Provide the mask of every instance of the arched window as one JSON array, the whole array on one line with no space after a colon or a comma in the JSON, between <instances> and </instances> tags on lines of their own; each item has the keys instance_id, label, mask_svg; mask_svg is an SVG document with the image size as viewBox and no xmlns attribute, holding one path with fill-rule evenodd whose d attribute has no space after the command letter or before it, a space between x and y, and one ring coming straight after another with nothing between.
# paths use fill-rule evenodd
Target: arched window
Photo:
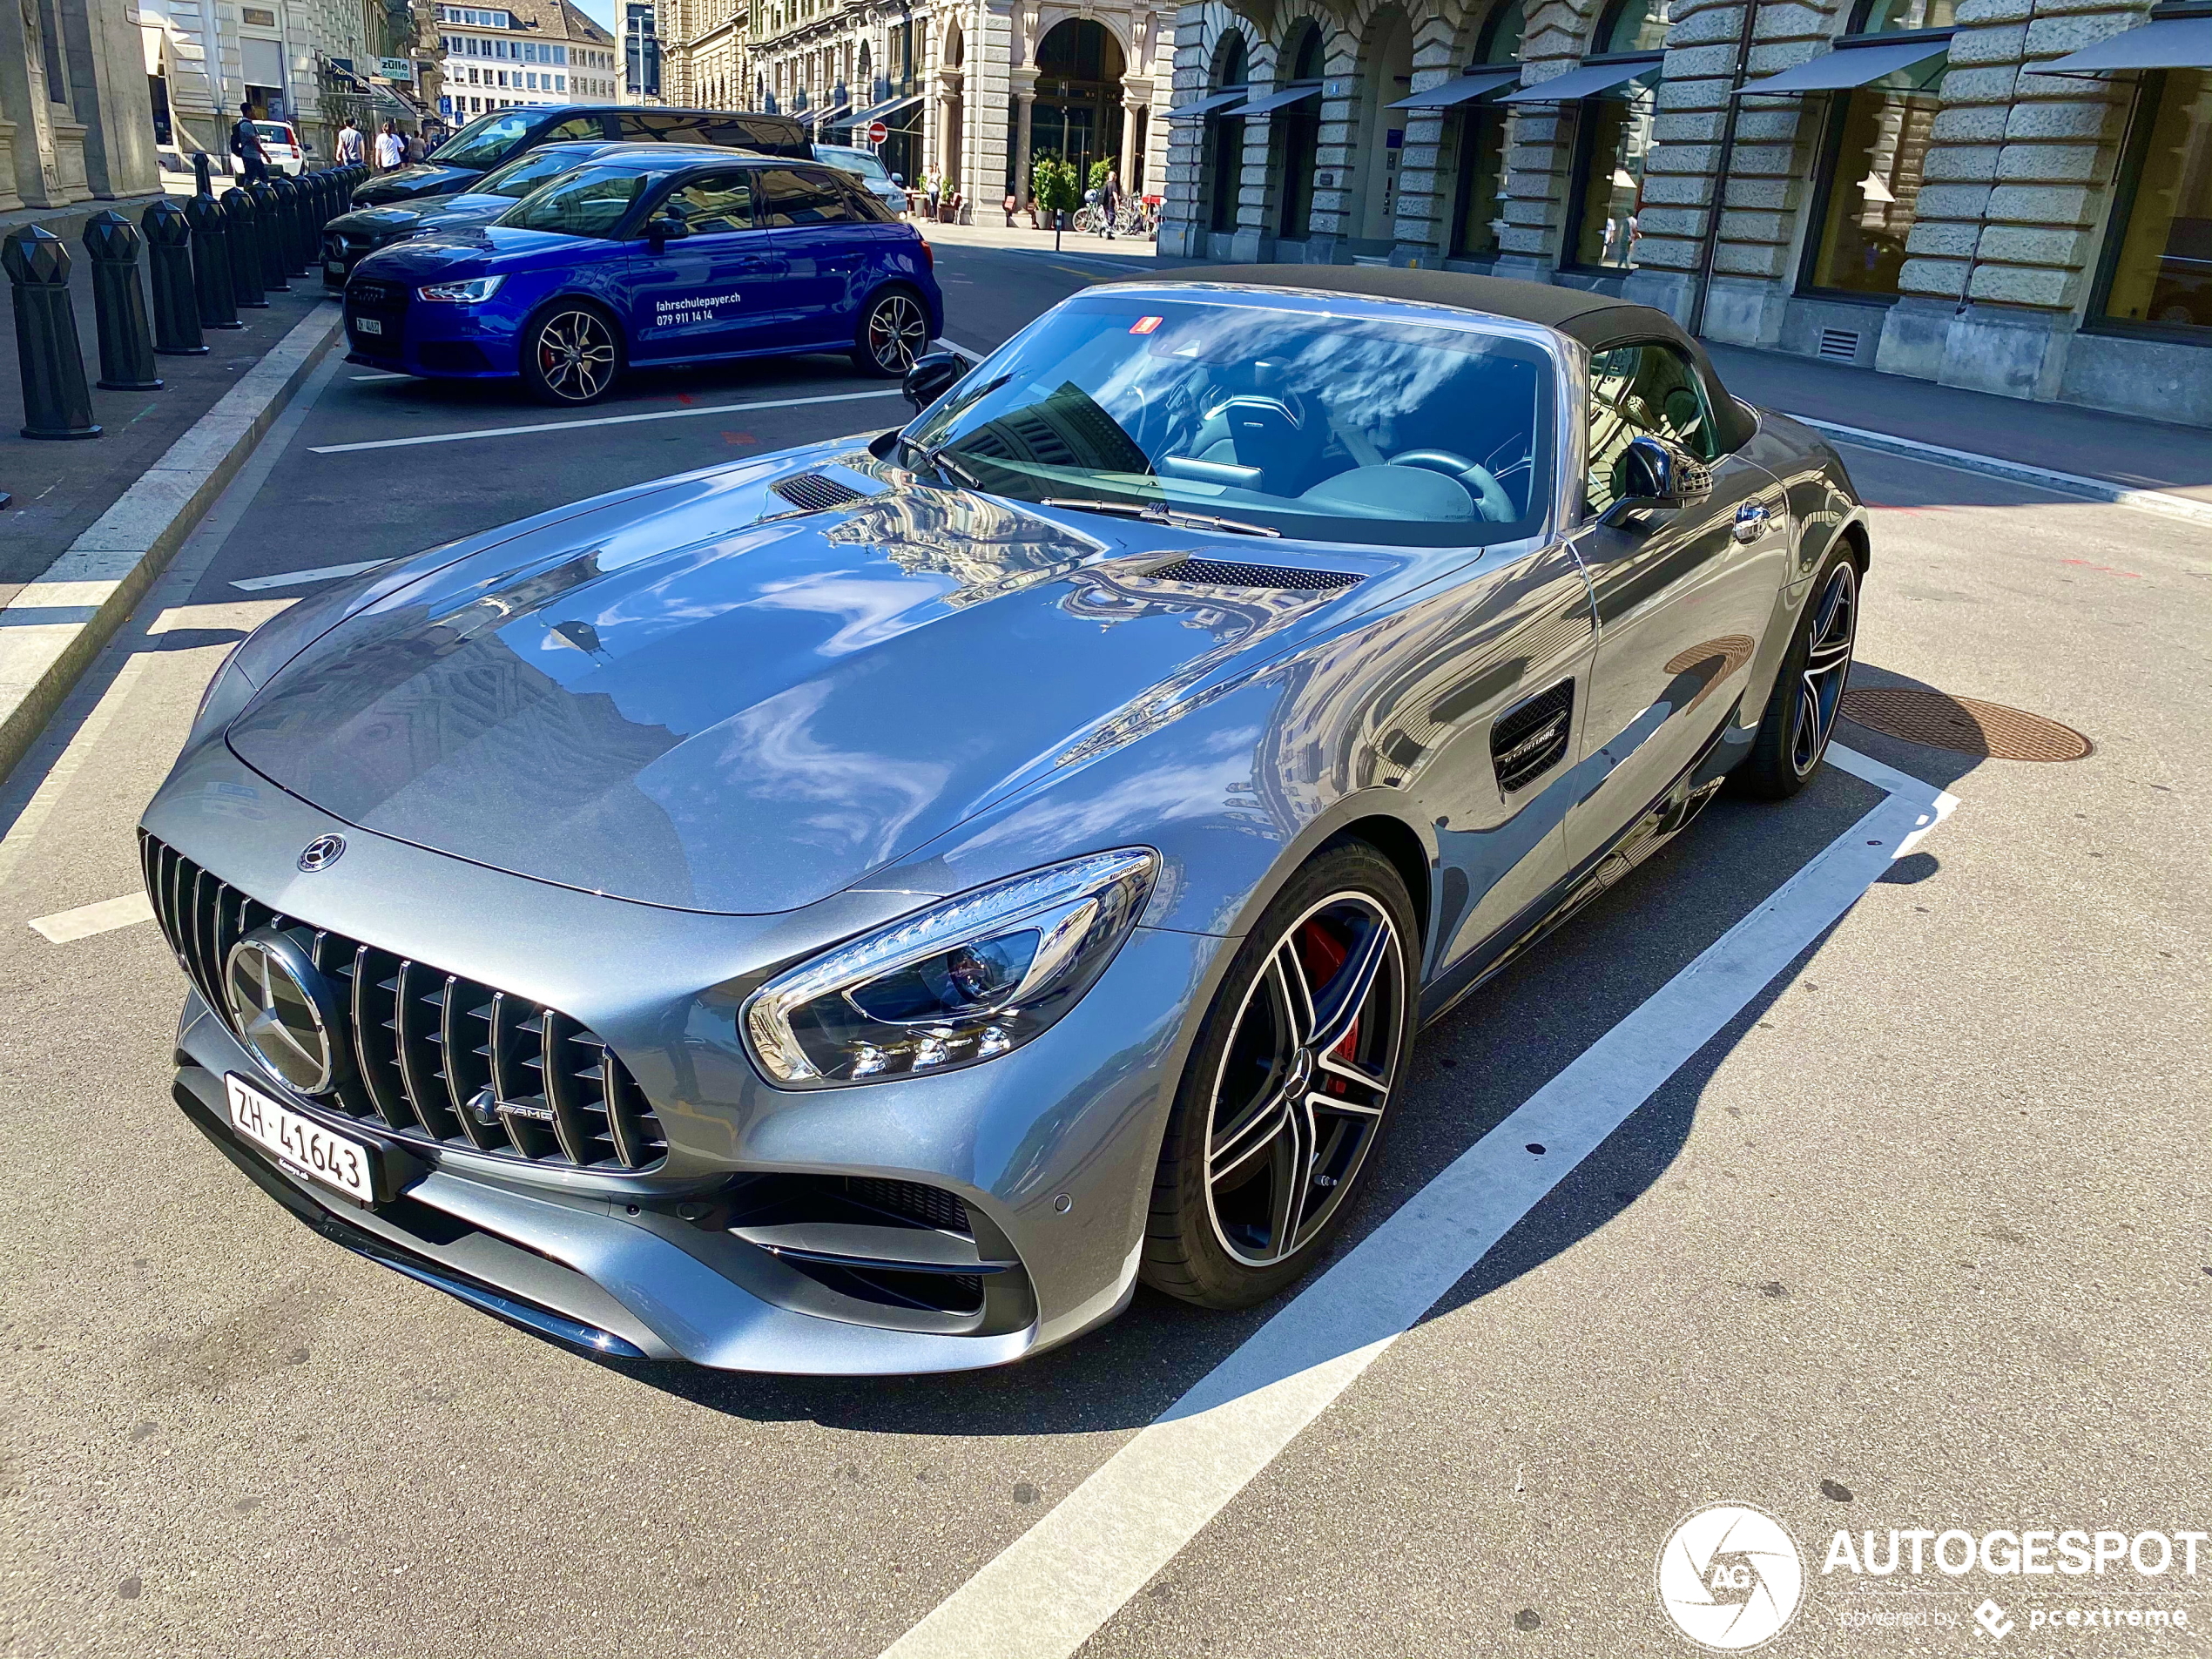
<instances>
[{"instance_id":1,"label":"arched window","mask_svg":"<svg viewBox=\"0 0 2212 1659\"><path fill-rule=\"evenodd\" d=\"M1570 241L1565 264L1590 270L1627 270L1635 266L1643 181L1654 150L1657 87L1664 39L1671 22L1667 0L1614 0L1601 23L1584 73L1594 67L1614 78L1582 100L1578 127L1574 201L1569 218Z\"/></svg>"},{"instance_id":2,"label":"arched window","mask_svg":"<svg viewBox=\"0 0 2212 1659\"><path fill-rule=\"evenodd\" d=\"M1242 118L1232 114L1210 117L1205 180L1211 208L1208 226L1214 232L1230 232L1235 228L1241 190L1244 125ZM1247 48L1242 32L1231 30L1217 51L1215 72L1211 79L1212 90L1219 93L1249 85Z\"/></svg>"},{"instance_id":3,"label":"arched window","mask_svg":"<svg viewBox=\"0 0 2212 1659\"><path fill-rule=\"evenodd\" d=\"M1945 70L1947 32L1954 19L1955 0L1859 0L1852 32L1841 39L1825 64L1830 91L1812 207L1813 235L1808 236L1800 291L1876 301L1895 299L1939 106L1932 91ZM1916 40L1928 48L1917 61L1892 64L1910 57Z\"/></svg>"},{"instance_id":4,"label":"arched window","mask_svg":"<svg viewBox=\"0 0 2212 1659\"><path fill-rule=\"evenodd\" d=\"M1456 105L1460 124L1449 254L1455 259L1494 259L1500 250L1499 233L1507 172L1507 111L1491 92ZM1524 30L1523 0L1501 0L1482 28L1468 70L1518 68Z\"/></svg>"},{"instance_id":5,"label":"arched window","mask_svg":"<svg viewBox=\"0 0 2212 1659\"><path fill-rule=\"evenodd\" d=\"M1318 93L1282 108L1273 118L1275 137L1281 159L1282 196L1278 234L1285 239L1301 239L1310 233L1319 126L1320 100L1318 92L1325 70L1325 44L1321 30L1309 19L1298 25L1278 62L1288 65L1289 76L1278 75L1278 89L1312 88Z\"/></svg>"}]
</instances>

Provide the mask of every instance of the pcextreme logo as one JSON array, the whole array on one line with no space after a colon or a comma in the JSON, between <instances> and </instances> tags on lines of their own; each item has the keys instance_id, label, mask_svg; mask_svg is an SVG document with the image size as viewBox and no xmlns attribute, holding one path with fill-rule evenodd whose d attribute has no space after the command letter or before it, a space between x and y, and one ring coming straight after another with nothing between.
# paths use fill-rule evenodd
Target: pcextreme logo
<instances>
[{"instance_id":1,"label":"pcextreme logo","mask_svg":"<svg viewBox=\"0 0 2212 1659\"><path fill-rule=\"evenodd\" d=\"M1786 1628L1797 1609L1804 1581L1803 1560L1791 1536L1774 1517L1750 1506L1723 1503L1696 1513L1679 1522L1662 1546L1656 1569L1657 1591L1662 1606L1683 1635L1703 1648L1719 1652L1746 1651L1764 1645Z\"/></svg>"}]
</instances>

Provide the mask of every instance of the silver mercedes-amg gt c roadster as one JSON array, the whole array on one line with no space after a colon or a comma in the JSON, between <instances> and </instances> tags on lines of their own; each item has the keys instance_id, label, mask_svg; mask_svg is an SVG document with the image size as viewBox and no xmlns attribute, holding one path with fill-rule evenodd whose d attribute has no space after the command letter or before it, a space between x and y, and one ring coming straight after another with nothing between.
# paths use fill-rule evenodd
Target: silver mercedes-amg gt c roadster
<instances>
[{"instance_id":1,"label":"silver mercedes-amg gt c roadster","mask_svg":"<svg viewBox=\"0 0 2212 1659\"><path fill-rule=\"evenodd\" d=\"M598 1353L769 1372L903 1373L995 1366L1067 1340L1123 1309L1138 1284L1216 1309L1271 1297L1324 1253L1381 1149L1419 1030L1686 826L1723 784L1779 800L1820 765L1850 664L1868 543L1865 514L1837 455L1804 428L1732 399L1698 346L1659 312L1565 288L1426 272L1239 266L1090 287L974 365L937 353L914 363L906 428L714 467L580 502L406 558L293 606L236 649L141 826L145 881L190 985L178 1037L177 1103L247 1177L327 1237L506 1318Z\"/></svg>"}]
</instances>

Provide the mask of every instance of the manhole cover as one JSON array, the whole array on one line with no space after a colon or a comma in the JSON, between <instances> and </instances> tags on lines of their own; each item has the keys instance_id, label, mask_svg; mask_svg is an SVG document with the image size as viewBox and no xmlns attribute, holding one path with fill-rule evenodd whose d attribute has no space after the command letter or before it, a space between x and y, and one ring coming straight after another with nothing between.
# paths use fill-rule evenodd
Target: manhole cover
<instances>
[{"instance_id":1,"label":"manhole cover","mask_svg":"<svg viewBox=\"0 0 2212 1659\"><path fill-rule=\"evenodd\" d=\"M1968 698L1953 698L1934 691L1905 688L1850 688L1844 693L1840 713L1858 725L1906 741L1981 757L2033 762L2061 762L2080 759L2093 752L2090 740L2071 728L2025 711Z\"/></svg>"}]
</instances>

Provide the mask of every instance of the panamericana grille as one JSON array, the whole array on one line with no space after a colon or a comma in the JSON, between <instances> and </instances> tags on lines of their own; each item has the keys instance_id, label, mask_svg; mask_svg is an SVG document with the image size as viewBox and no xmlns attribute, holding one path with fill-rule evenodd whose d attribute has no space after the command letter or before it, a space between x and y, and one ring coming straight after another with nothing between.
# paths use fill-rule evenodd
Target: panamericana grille
<instances>
[{"instance_id":1,"label":"panamericana grille","mask_svg":"<svg viewBox=\"0 0 2212 1659\"><path fill-rule=\"evenodd\" d=\"M275 913L143 832L141 847L145 879L160 927L203 1001L227 1022L222 968L232 947L249 932L273 925L307 948L316 968L336 982L346 1007L334 1037L349 1049L336 1087L323 1101L359 1119L375 1121L404 1139L608 1172L651 1170L665 1157L664 1133L638 1084L602 1040L563 1013Z\"/></svg>"},{"instance_id":2,"label":"panamericana grille","mask_svg":"<svg viewBox=\"0 0 2212 1659\"><path fill-rule=\"evenodd\" d=\"M1187 558L1148 572L1150 579L1209 586L1320 591L1332 590L1353 585L1364 578L1359 574L1307 568L1252 564L1201 558Z\"/></svg>"},{"instance_id":3,"label":"panamericana grille","mask_svg":"<svg viewBox=\"0 0 2212 1659\"><path fill-rule=\"evenodd\" d=\"M828 510L866 499L864 493L818 473L805 473L775 482L770 488L776 494L806 511Z\"/></svg>"}]
</instances>

